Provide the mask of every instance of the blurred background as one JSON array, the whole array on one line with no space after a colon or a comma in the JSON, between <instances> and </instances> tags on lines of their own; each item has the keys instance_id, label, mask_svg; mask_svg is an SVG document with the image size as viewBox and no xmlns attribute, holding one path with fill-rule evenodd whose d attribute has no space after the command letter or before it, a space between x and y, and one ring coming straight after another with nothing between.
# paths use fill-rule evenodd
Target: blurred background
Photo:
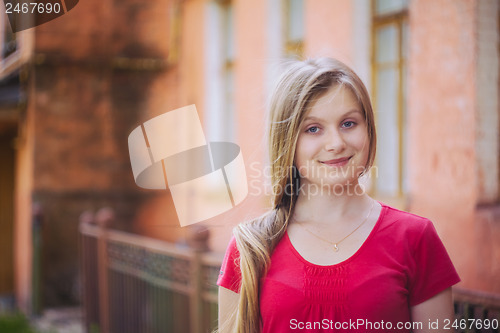
<instances>
[{"instance_id":1,"label":"blurred background","mask_svg":"<svg viewBox=\"0 0 500 333\"><path fill-rule=\"evenodd\" d=\"M371 196L388 204L432 219L463 281L454 288L456 317L465 318L500 319L500 120L499 115L500 1L492 0L84 0L66 14L40 26L13 34L4 9L0 17L0 284L0 313L19 311L28 318L44 318L60 309L75 309L80 332L208 332L216 326L217 290L215 283L222 258L234 224L264 212L269 202L264 192L266 153L264 134L267 96L286 59L328 56L343 60L359 74L370 91L376 114L378 141L376 167L369 184ZM208 141L231 141L240 145L246 165L250 192L243 204L202 224L180 228L169 191L145 191L134 184L126 140L133 129L155 116L191 104L196 104Z\"/></svg>"}]
</instances>

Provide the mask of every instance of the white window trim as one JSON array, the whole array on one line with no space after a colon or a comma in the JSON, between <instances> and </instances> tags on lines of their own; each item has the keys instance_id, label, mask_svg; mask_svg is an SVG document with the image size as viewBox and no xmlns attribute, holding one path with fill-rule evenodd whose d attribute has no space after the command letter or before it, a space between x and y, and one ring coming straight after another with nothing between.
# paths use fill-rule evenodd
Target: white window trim
<instances>
[{"instance_id":1,"label":"white window trim","mask_svg":"<svg viewBox=\"0 0 500 333\"><path fill-rule=\"evenodd\" d=\"M498 202L500 197L499 180L499 153L500 145L499 141L500 131L498 82L499 78L499 42L498 15L500 5L498 1L479 1L477 14L478 50L476 77L476 120L476 173L479 204Z\"/></svg>"},{"instance_id":2,"label":"white window trim","mask_svg":"<svg viewBox=\"0 0 500 333\"><path fill-rule=\"evenodd\" d=\"M34 29L28 29L16 33L17 46L16 51L11 54L7 57L0 60L0 80L6 77L21 67L21 66L29 61L33 49ZM0 19L0 44L3 49L4 42L5 30L9 24L7 14L5 14L5 7L4 2L1 2L0 9L4 14Z\"/></svg>"},{"instance_id":3,"label":"white window trim","mask_svg":"<svg viewBox=\"0 0 500 333\"><path fill-rule=\"evenodd\" d=\"M205 105L204 119L207 141L224 141L220 136L221 130L224 105L225 101L224 90L224 78L223 74L224 70L223 29L223 14L218 3L214 1L211 1L206 4L205 36L204 40L206 41L205 48L204 76L205 78Z\"/></svg>"}]
</instances>

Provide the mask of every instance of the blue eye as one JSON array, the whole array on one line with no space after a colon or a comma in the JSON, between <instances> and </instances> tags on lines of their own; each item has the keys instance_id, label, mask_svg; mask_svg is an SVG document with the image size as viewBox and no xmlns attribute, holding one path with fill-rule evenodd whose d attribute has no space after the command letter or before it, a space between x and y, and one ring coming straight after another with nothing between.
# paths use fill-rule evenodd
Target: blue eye
<instances>
[{"instance_id":1,"label":"blue eye","mask_svg":"<svg viewBox=\"0 0 500 333\"><path fill-rule=\"evenodd\" d=\"M347 121L343 123L342 126L344 128L350 128L355 126L356 124L355 122L351 121Z\"/></svg>"},{"instance_id":2,"label":"blue eye","mask_svg":"<svg viewBox=\"0 0 500 333\"><path fill-rule=\"evenodd\" d=\"M306 131L306 132L311 133L317 133L319 131L319 127L315 126L313 126L309 128Z\"/></svg>"}]
</instances>

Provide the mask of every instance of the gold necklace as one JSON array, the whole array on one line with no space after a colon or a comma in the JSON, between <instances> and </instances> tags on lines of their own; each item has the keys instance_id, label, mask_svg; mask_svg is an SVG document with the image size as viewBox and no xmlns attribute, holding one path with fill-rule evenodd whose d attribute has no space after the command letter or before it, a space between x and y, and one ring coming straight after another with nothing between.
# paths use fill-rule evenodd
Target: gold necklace
<instances>
[{"instance_id":1,"label":"gold necklace","mask_svg":"<svg viewBox=\"0 0 500 333\"><path fill-rule=\"evenodd\" d=\"M361 227L368 219L371 213L374 206L374 200L372 200L372 204L370 209L367 215L363 221L362 223L346 236L340 240L336 242L332 242L322 237L321 237L314 233L297 221L298 224L304 229L317 238L326 242L333 245L334 252L338 252L339 250L338 244L339 244L351 235Z\"/></svg>"}]
</instances>

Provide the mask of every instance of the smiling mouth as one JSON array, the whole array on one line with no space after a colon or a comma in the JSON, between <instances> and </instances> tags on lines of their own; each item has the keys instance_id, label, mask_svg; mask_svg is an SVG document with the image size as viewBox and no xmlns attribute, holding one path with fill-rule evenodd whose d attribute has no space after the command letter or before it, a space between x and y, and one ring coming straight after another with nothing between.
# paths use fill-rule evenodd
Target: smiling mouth
<instances>
[{"instance_id":1,"label":"smiling mouth","mask_svg":"<svg viewBox=\"0 0 500 333\"><path fill-rule=\"evenodd\" d=\"M334 159L326 161L320 161L320 163L330 166L339 167L341 167L345 165L349 162L352 157L353 156L348 156L350 157L345 157L337 159Z\"/></svg>"}]
</instances>

